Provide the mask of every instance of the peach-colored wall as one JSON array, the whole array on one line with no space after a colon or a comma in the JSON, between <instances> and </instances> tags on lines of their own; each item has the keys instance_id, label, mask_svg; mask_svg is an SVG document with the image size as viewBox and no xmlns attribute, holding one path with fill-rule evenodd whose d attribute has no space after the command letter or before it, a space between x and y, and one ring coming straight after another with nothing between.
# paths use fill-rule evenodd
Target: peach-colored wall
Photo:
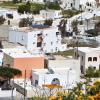
<instances>
[{"instance_id":1,"label":"peach-colored wall","mask_svg":"<svg viewBox=\"0 0 100 100\"><path fill-rule=\"evenodd\" d=\"M35 57L31 58L14 58L14 63L13 67L21 70L22 72L22 78L24 78L25 76L25 69L26 71L26 76L28 79L30 77L32 69L40 69L44 68L44 57Z\"/></svg>"}]
</instances>

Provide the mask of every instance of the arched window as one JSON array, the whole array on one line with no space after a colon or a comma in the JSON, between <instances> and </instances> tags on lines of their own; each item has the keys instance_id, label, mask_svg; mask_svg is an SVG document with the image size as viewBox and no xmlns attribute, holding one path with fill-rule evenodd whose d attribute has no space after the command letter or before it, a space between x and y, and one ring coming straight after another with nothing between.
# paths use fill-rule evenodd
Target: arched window
<instances>
[{"instance_id":1,"label":"arched window","mask_svg":"<svg viewBox=\"0 0 100 100\"><path fill-rule=\"evenodd\" d=\"M92 57L88 57L88 61L92 61Z\"/></svg>"},{"instance_id":2,"label":"arched window","mask_svg":"<svg viewBox=\"0 0 100 100\"><path fill-rule=\"evenodd\" d=\"M93 61L97 61L97 57L93 57Z\"/></svg>"},{"instance_id":3,"label":"arched window","mask_svg":"<svg viewBox=\"0 0 100 100\"><path fill-rule=\"evenodd\" d=\"M60 82L58 78L54 78L51 83L51 84L55 84L60 85Z\"/></svg>"}]
</instances>

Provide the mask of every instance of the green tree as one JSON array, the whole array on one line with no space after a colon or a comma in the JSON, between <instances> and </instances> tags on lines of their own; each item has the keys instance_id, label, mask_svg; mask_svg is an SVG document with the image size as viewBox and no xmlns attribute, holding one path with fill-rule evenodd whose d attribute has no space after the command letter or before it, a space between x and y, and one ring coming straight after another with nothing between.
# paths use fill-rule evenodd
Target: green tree
<instances>
[{"instance_id":1,"label":"green tree","mask_svg":"<svg viewBox=\"0 0 100 100\"><path fill-rule=\"evenodd\" d=\"M31 13L35 14L39 14L40 12L40 10L45 9L46 9L46 6L42 4L41 4L33 3L35 4L31 4L31 9L30 7Z\"/></svg>"},{"instance_id":2,"label":"green tree","mask_svg":"<svg viewBox=\"0 0 100 100\"><path fill-rule=\"evenodd\" d=\"M96 23L95 26L95 31L96 29L99 35L100 29L100 21Z\"/></svg>"},{"instance_id":3,"label":"green tree","mask_svg":"<svg viewBox=\"0 0 100 100\"><path fill-rule=\"evenodd\" d=\"M74 31L77 36L78 32L78 22L79 21L75 20L71 23L71 26L73 30L73 33Z\"/></svg>"},{"instance_id":4,"label":"green tree","mask_svg":"<svg viewBox=\"0 0 100 100\"><path fill-rule=\"evenodd\" d=\"M46 6L48 9L56 10L60 10L61 9L59 3L47 3Z\"/></svg>"},{"instance_id":5,"label":"green tree","mask_svg":"<svg viewBox=\"0 0 100 100\"><path fill-rule=\"evenodd\" d=\"M100 70L98 70L94 69L91 65L86 71L86 72L85 76L89 78L95 78L100 77Z\"/></svg>"},{"instance_id":6,"label":"green tree","mask_svg":"<svg viewBox=\"0 0 100 100\"><path fill-rule=\"evenodd\" d=\"M24 19L21 19L19 23L19 27L27 27L29 23L29 20L26 18L22 18Z\"/></svg>"},{"instance_id":7,"label":"green tree","mask_svg":"<svg viewBox=\"0 0 100 100\"><path fill-rule=\"evenodd\" d=\"M4 24L4 23L6 19L2 16L0 16L0 25Z\"/></svg>"},{"instance_id":8,"label":"green tree","mask_svg":"<svg viewBox=\"0 0 100 100\"><path fill-rule=\"evenodd\" d=\"M47 19L49 20L45 20L44 25L47 25L52 26L53 20L51 19Z\"/></svg>"},{"instance_id":9,"label":"green tree","mask_svg":"<svg viewBox=\"0 0 100 100\"><path fill-rule=\"evenodd\" d=\"M66 28L67 20L63 19L63 21L62 19L59 25L59 30L61 31L61 35L62 37L66 36Z\"/></svg>"},{"instance_id":10,"label":"green tree","mask_svg":"<svg viewBox=\"0 0 100 100\"><path fill-rule=\"evenodd\" d=\"M14 5L16 3L18 3L18 0L13 0Z\"/></svg>"},{"instance_id":11,"label":"green tree","mask_svg":"<svg viewBox=\"0 0 100 100\"><path fill-rule=\"evenodd\" d=\"M26 5L23 4L19 6L17 10L18 10L18 13L22 13L23 14L26 10Z\"/></svg>"},{"instance_id":12,"label":"green tree","mask_svg":"<svg viewBox=\"0 0 100 100\"><path fill-rule=\"evenodd\" d=\"M17 11L18 9L18 12L23 14L24 13L30 13L31 5L29 1L25 4L19 5Z\"/></svg>"},{"instance_id":13,"label":"green tree","mask_svg":"<svg viewBox=\"0 0 100 100\"><path fill-rule=\"evenodd\" d=\"M9 84L10 83L10 79L16 77L14 76L19 76L23 73L18 69L7 67L1 66L0 69L0 77L1 77L8 80Z\"/></svg>"},{"instance_id":14,"label":"green tree","mask_svg":"<svg viewBox=\"0 0 100 100\"><path fill-rule=\"evenodd\" d=\"M72 10L68 9L70 10L62 10L63 17L68 18L69 18L82 12L77 10Z\"/></svg>"},{"instance_id":15,"label":"green tree","mask_svg":"<svg viewBox=\"0 0 100 100\"><path fill-rule=\"evenodd\" d=\"M29 1L25 4L19 5L18 10L19 13L25 13L23 12L28 13L39 14L40 10L47 8L46 7L46 6L42 4L32 3L29 2Z\"/></svg>"},{"instance_id":16,"label":"green tree","mask_svg":"<svg viewBox=\"0 0 100 100\"><path fill-rule=\"evenodd\" d=\"M90 78L93 77L94 73L94 69L90 66L86 71L86 72L85 76Z\"/></svg>"}]
</instances>

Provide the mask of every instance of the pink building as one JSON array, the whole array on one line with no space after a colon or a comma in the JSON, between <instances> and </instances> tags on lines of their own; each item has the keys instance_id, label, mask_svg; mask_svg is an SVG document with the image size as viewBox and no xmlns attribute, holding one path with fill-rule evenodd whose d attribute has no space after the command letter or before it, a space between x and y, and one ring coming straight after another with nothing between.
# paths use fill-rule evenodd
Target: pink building
<instances>
[{"instance_id":1,"label":"pink building","mask_svg":"<svg viewBox=\"0 0 100 100\"><path fill-rule=\"evenodd\" d=\"M44 58L42 54L40 54L36 55L38 54L34 55L30 54L27 50L23 49L25 50L20 49L16 48L18 49L15 48L13 49L7 49L3 50L4 52L3 65L6 66L16 68L21 70L22 72L22 77L20 78L24 78L25 76L25 69L26 71L26 78L30 78L31 77L31 73L32 69L38 69L36 68L40 69L43 69L44 67Z\"/></svg>"}]
</instances>

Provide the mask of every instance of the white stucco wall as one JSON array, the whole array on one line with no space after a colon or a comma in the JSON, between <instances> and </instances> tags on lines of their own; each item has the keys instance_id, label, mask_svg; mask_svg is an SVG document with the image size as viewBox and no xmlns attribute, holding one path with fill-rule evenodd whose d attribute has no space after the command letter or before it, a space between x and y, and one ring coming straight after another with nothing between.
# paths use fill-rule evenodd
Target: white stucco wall
<instances>
[{"instance_id":1,"label":"white stucco wall","mask_svg":"<svg viewBox=\"0 0 100 100\"><path fill-rule=\"evenodd\" d=\"M61 0L62 2L62 6L63 4L62 8L63 7L66 9L70 9L74 8L78 10L79 10L79 8L80 0ZM72 3L72 8L71 6Z\"/></svg>"},{"instance_id":2,"label":"white stucco wall","mask_svg":"<svg viewBox=\"0 0 100 100\"><path fill-rule=\"evenodd\" d=\"M84 52L86 51L83 52L79 50L78 51L79 56L80 60L80 67L83 66L84 70L89 69L87 68L91 66L92 67L96 67L96 69L99 69L100 67L100 51L98 50L91 51L91 47L90 49L90 52ZM88 61L89 56L90 57L92 57L92 61ZM97 57L97 61L93 61L94 56L95 57ZM93 49L93 48L92 47L92 49ZM75 51L76 51L76 50L75 49Z\"/></svg>"},{"instance_id":3,"label":"white stucco wall","mask_svg":"<svg viewBox=\"0 0 100 100\"><path fill-rule=\"evenodd\" d=\"M35 83L34 84L34 79L37 80L38 80L38 86L41 86L41 88L43 84L51 84L53 79L56 78L60 81L60 85L66 88L68 88L69 85L69 88L76 84L77 79L76 78L76 73L70 70L67 71L66 69L66 73L61 72L63 73L60 72L58 73L55 72L54 74L38 74L33 72L32 76L36 78L33 78L32 82L33 80L33 86ZM37 78L37 76L38 76L38 77Z\"/></svg>"},{"instance_id":4,"label":"white stucco wall","mask_svg":"<svg viewBox=\"0 0 100 100\"><path fill-rule=\"evenodd\" d=\"M67 59L63 60L59 59L61 60L48 60L48 67L51 68L68 68L73 70L78 73L76 75L77 81L81 80L80 79L80 60L78 59L79 60L75 59Z\"/></svg>"},{"instance_id":5,"label":"white stucco wall","mask_svg":"<svg viewBox=\"0 0 100 100\"><path fill-rule=\"evenodd\" d=\"M0 89L0 97L4 98L3 97L5 98L6 97L11 97L12 95L12 90L1 90L1 87ZM16 94L16 89L14 89L13 91L13 95L15 98Z\"/></svg>"},{"instance_id":6,"label":"white stucco wall","mask_svg":"<svg viewBox=\"0 0 100 100\"><path fill-rule=\"evenodd\" d=\"M37 29L33 29L32 31L28 31L28 32L24 29L22 29L26 31L19 31L19 29L15 28L16 29L12 28L14 29L9 29L9 42L18 43L19 43L27 48L28 50L33 51L39 50L39 52L51 53L59 51L65 51L67 48L67 44L61 44L61 36L59 31L57 27L53 27L53 28ZM42 40L42 45L41 47L37 47L37 42L38 34L41 34L42 32L42 36L43 42ZM59 32L58 36L57 34L56 36L56 32Z\"/></svg>"}]
</instances>

